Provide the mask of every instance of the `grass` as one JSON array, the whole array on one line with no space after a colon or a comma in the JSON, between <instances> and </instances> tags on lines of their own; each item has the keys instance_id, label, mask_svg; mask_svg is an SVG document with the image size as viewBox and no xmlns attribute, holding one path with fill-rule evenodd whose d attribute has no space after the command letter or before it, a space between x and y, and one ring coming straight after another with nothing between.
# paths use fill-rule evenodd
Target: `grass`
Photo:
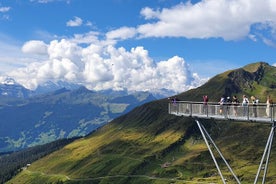
<instances>
[{"instance_id":1,"label":"grass","mask_svg":"<svg viewBox=\"0 0 276 184\"><path fill-rule=\"evenodd\" d=\"M100 183L108 183L111 181L115 183L127 182L136 183L142 182L153 183L190 183L219 182L220 180L214 165L210 159L207 163L206 160L209 156L203 141L190 138L184 144L163 157L155 157L147 163L145 163L145 156L121 150L121 152L115 153L110 152L106 153L95 142L88 139L79 140L67 146L63 150L57 152L52 156L45 157L44 159L33 164L29 169L29 171L25 171L17 177L17 181L21 178L34 178L46 181L65 181L67 175L71 178L69 183L78 178L87 179L107 176L119 176L115 178L106 178ZM255 173L253 171L257 169L256 164L252 166L249 160L238 159L238 156L232 156L234 161L231 162L235 168L239 168L237 171L242 177L244 181L251 180ZM160 145L167 145L159 142L163 140L160 138L150 140L141 139L146 142L154 142L156 146L150 145L154 148L150 150L143 148L148 153L145 155L152 155L159 150ZM135 140L142 136L133 132L133 134L123 138L124 141ZM169 136L173 137L173 132L164 132L164 139ZM167 162L171 162L170 166L164 169L160 166ZM223 151L238 146L234 144L229 144ZM166 140L166 143L170 143L176 140L179 135L175 134L175 139ZM239 154L243 156L249 151L244 150ZM123 148L130 149L128 145L121 145ZM144 163L143 167L139 169L136 167ZM102 142L105 136L100 136ZM47 162L47 168L42 166ZM122 144L117 142L114 146ZM62 176L61 171L66 171ZM250 147L247 149L251 150L254 148ZM60 173L58 176L53 173ZM105 140L108 143L113 142ZM142 175L145 177L137 177ZM135 171L138 173L131 173Z\"/></svg>"},{"instance_id":2,"label":"grass","mask_svg":"<svg viewBox=\"0 0 276 184\"><path fill-rule=\"evenodd\" d=\"M84 183L92 180L97 183L135 183L197 183L212 182L219 183L220 177L211 158L207 148L198 131L195 123L190 118L172 117L168 117L160 124L158 119L148 124L140 125L141 121L124 122L123 118L111 123L100 129L88 137L79 139L52 154L47 156L31 165L28 170L23 172L10 182L22 181L22 178L30 178L23 182L27 183L32 183L34 179L55 182L76 183L81 180ZM212 137L236 173L244 182L252 183L259 164L270 127L257 124L252 124L221 122L215 122L205 121L204 124L206 129L212 133ZM230 183L234 181L226 167L216 152L216 155L224 173ZM276 166L271 164L269 165L268 177L272 178L275 177ZM275 162L276 154L271 154L271 163ZM153 118L150 113L144 120ZM276 150L274 145L273 150Z\"/></svg>"},{"instance_id":3,"label":"grass","mask_svg":"<svg viewBox=\"0 0 276 184\"><path fill-rule=\"evenodd\" d=\"M17 176L17 180L15 181L11 181L6 183L8 184L12 184L25 183L33 184L42 183L49 183L56 184L54 183L64 182L68 180L68 177L63 175L58 174L54 175L54 174L51 175L40 172L33 172L28 170L24 170Z\"/></svg>"}]
</instances>

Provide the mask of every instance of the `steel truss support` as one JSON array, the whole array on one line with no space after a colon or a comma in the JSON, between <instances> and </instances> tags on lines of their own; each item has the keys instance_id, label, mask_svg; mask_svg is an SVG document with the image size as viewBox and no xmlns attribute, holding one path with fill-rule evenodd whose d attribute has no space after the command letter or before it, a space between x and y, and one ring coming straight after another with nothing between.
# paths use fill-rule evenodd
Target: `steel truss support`
<instances>
[{"instance_id":1,"label":"steel truss support","mask_svg":"<svg viewBox=\"0 0 276 184\"><path fill-rule=\"evenodd\" d=\"M257 184L258 179L261 171L263 168L263 173L262 184L265 184L265 181L268 167L269 159L271 151L272 144L275 131L275 127L276 125L274 121L269 135L265 149L259 166L254 183L255 184ZM266 156L266 161L264 161L264 160Z\"/></svg>"},{"instance_id":2,"label":"steel truss support","mask_svg":"<svg viewBox=\"0 0 276 184\"><path fill-rule=\"evenodd\" d=\"M210 143L213 144L213 145L219 154L220 156L223 160L231 173L234 177L237 182L237 183L241 184L241 183L237 177L228 163L215 143L202 124L197 120L196 121L196 122L202 135L205 142L211 155L214 162L221 178L223 183L226 184L226 181L222 174L222 173L218 164L211 148L210 147L209 143ZM208 143L208 141L207 139L208 137L209 141ZM207 138L206 139L206 135L207 137Z\"/></svg>"},{"instance_id":3,"label":"steel truss support","mask_svg":"<svg viewBox=\"0 0 276 184\"><path fill-rule=\"evenodd\" d=\"M211 143L217 151L220 156L223 160L231 173L234 177L238 184L242 184L241 183L233 171L228 163L215 143L210 136L207 131L201 123L197 120L195 120L198 126L204 140L206 144L214 162L221 178L223 183L226 184L226 181L222 174L222 173L214 155L212 150L210 146ZM276 122L273 122L273 123L264 151L258 170L255 179L254 184L257 184L261 171L262 169L263 171L262 184L265 184L266 176L268 167L269 159L271 152L272 144L276 126Z\"/></svg>"}]
</instances>

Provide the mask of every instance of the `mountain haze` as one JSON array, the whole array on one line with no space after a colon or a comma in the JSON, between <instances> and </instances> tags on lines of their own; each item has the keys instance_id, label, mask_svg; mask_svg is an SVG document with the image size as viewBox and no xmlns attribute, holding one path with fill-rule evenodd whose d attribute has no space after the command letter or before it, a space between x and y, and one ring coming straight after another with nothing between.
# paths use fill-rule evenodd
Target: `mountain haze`
<instances>
[{"instance_id":1,"label":"mountain haze","mask_svg":"<svg viewBox=\"0 0 276 184\"><path fill-rule=\"evenodd\" d=\"M192 118L169 115L167 105L169 99L163 99L150 102L137 107L128 113L119 117L87 136L77 140L61 149L31 164L29 168L23 171L7 183L64 183L68 184L81 183L97 183L101 184L108 183L118 184L141 183L153 184L186 183L220 183L221 180L195 122ZM200 120L204 125L228 161L243 184L253 183L271 126L258 123L219 121L211 120ZM211 101L216 101L223 95L228 96L237 95L239 99L244 94L258 96L262 102L269 93L276 101L276 91L275 84L276 68L271 66L264 62L257 62L235 70L227 71L214 77L202 86L177 95L177 99L184 100L202 101L202 96L208 94ZM273 184L276 180L276 147L273 143L270 163L266 183ZM235 183L225 165L222 169L229 183ZM221 165L222 160L218 159Z\"/></svg>"},{"instance_id":2,"label":"mountain haze","mask_svg":"<svg viewBox=\"0 0 276 184\"><path fill-rule=\"evenodd\" d=\"M30 98L6 100L0 106L0 115L1 119L0 128L0 152L11 151L20 149L36 145L43 144L62 138L68 138L78 136L83 136L103 125L116 117L128 112L132 109L137 106L156 99L149 93L145 92L136 92L131 94L109 91L108 93L91 91L83 87L74 90L70 90L63 88L56 91L41 95L35 96Z\"/></svg>"}]
</instances>

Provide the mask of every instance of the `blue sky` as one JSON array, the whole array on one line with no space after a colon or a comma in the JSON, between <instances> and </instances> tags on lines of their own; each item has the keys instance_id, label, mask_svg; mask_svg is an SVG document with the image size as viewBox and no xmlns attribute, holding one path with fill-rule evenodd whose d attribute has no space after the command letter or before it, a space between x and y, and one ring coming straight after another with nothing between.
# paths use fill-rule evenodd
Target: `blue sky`
<instances>
[{"instance_id":1,"label":"blue sky","mask_svg":"<svg viewBox=\"0 0 276 184\"><path fill-rule=\"evenodd\" d=\"M7 76L13 77L18 82L30 89L34 89L49 80L56 81L60 80L82 84L93 90L109 89L150 90L164 88L178 92L183 91L202 84L209 78L224 71L241 67L252 62L265 61L272 65L276 64L276 0L261 1L257 0L205 0L199 1L173 0L58 0L0 0L0 74L2 81Z\"/></svg>"}]
</instances>

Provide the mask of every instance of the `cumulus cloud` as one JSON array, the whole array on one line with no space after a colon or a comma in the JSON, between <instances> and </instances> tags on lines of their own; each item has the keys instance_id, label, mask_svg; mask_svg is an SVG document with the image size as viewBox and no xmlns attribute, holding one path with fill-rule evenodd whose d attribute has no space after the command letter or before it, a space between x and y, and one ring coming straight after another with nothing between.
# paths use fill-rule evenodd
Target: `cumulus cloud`
<instances>
[{"instance_id":1,"label":"cumulus cloud","mask_svg":"<svg viewBox=\"0 0 276 184\"><path fill-rule=\"evenodd\" d=\"M269 24L275 28L276 15L275 0L262 1L256 0L204 0L195 4L187 3L181 3L173 7L154 10L154 9L147 7L141 10L141 15L147 20L152 20L152 22L138 26L137 30L140 33L141 37L175 37L198 38L202 39L211 38L222 38L226 40L235 40L247 37L250 33L251 28L257 23L265 24L268 22L274 22L274 24Z\"/></svg>"},{"instance_id":2,"label":"cumulus cloud","mask_svg":"<svg viewBox=\"0 0 276 184\"><path fill-rule=\"evenodd\" d=\"M69 27L74 27L81 26L83 22L84 21L80 18L76 16L75 16L73 20L70 20L65 24Z\"/></svg>"},{"instance_id":3,"label":"cumulus cloud","mask_svg":"<svg viewBox=\"0 0 276 184\"><path fill-rule=\"evenodd\" d=\"M83 34L75 34L73 38L56 39L47 44L42 41L34 40L25 43L22 48L22 52L30 54L42 54L47 57L37 62L33 62L26 67L23 67L10 73L10 75L27 88L34 89L40 84L49 80L61 80L83 84L87 87L94 90L109 89L150 90L163 88L180 92L202 84L204 81L196 73L192 73L188 64L182 57L174 56L166 60L160 61L155 61L149 57L148 51L144 48L140 46L135 47L128 50L122 47L117 48L115 45L118 41L136 37L144 38L151 37L179 37L204 39L213 38L222 38L225 40L235 40L245 38L249 38L254 41L261 40L268 45L276 47L274 43L276 26L276 0L270 0L264 1L256 0L203 0L193 4L189 1L169 8L155 9L148 7L143 8L140 13L147 22L136 27L121 27L103 34L93 31ZM80 26L86 23L79 17L75 17L66 23L67 26ZM34 2L45 3L61 0L30 0ZM4 12L9 11L9 7L1 7L0 12ZM260 33L264 31L271 33L270 37L265 36ZM98 39L105 34L105 40ZM92 26L91 22L85 24Z\"/></svg>"},{"instance_id":4,"label":"cumulus cloud","mask_svg":"<svg viewBox=\"0 0 276 184\"><path fill-rule=\"evenodd\" d=\"M13 77L16 81L24 86L29 89L36 89L36 87L40 84L42 84L48 81L53 81L64 80L70 82L74 82L77 77L78 73L78 68L71 60L64 58L60 59L53 59L38 63L38 62L31 63L31 64L24 68L20 68L11 72L10 73L9 75Z\"/></svg>"},{"instance_id":5,"label":"cumulus cloud","mask_svg":"<svg viewBox=\"0 0 276 184\"><path fill-rule=\"evenodd\" d=\"M32 40L27 42L23 45L22 50L24 53L28 53L42 55L47 54L47 46L48 48L47 44L46 44L42 41L36 40Z\"/></svg>"},{"instance_id":6,"label":"cumulus cloud","mask_svg":"<svg viewBox=\"0 0 276 184\"><path fill-rule=\"evenodd\" d=\"M40 62L34 62L25 67L20 68L9 73L9 76L13 77L17 82L30 89L35 89L38 85L48 81L56 81L61 80L81 84L92 90L102 90L106 89L121 90L123 89L143 91L150 91L163 88L177 92L181 92L188 89L195 87L203 82L198 76L190 71L189 66L183 58L175 56L167 60L159 61L155 61L150 57L147 50L140 46L135 47L128 50L122 47L117 48L113 45L106 42L95 41L84 47L81 43L76 43L75 38L69 39L53 40L47 45L48 59ZM22 50L36 53L40 51L37 47L46 46L45 42L37 41L31 41L24 44Z\"/></svg>"},{"instance_id":7,"label":"cumulus cloud","mask_svg":"<svg viewBox=\"0 0 276 184\"><path fill-rule=\"evenodd\" d=\"M57 59L66 58L72 60L78 60L81 48L75 43L65 39L59 40L61 41L55 40L51 41L48 47L49 60L50 59Z\"/></svg>"},{"instance_id":8,"label":"cumulus cloud","mask_svg":"<svg viewBox=\"0 0 276 184\"><path fill-rule=\"evenodd\" d=\"M159 61L155 61L149 57L148 51L141 46L137 46L128 50L123 47L116 47L117 42L128 39L137 37L141 38L156 37L179 37L205 39L212 38L221 38L225 40L235 40L248 38L256 42L260 40L272 47L276 47L276 0L270 0L262 1L256 0L203 0L193 4L189 1L172 7L155 9L148 7L143 8L140 13L147 23L131 27L124 26L110 31L106 33L93 32L93 31L83 34L75 34L73 38L67 38L59 40L54 40L47 44L41 41L32 41L26 42L22 48L22 51L28 53L47 54L47 58L42 62L35 62L28 66L17 71L11 72L14 77L27 87L34 89L39 84L48 80L63 80L82 84L91 89L97 90L106 89L116 89L118 90L126 88L130 90L150 90L163 88L180 92L202 84L204 81L195 73L193 73L184 58L177 56L173 56L167 60ZM68 21L66 26L79 26L86 24L80 17L74 17L74 19ZM87 22L89 26L92 23Z\"/></svg>"}]
</instances>

